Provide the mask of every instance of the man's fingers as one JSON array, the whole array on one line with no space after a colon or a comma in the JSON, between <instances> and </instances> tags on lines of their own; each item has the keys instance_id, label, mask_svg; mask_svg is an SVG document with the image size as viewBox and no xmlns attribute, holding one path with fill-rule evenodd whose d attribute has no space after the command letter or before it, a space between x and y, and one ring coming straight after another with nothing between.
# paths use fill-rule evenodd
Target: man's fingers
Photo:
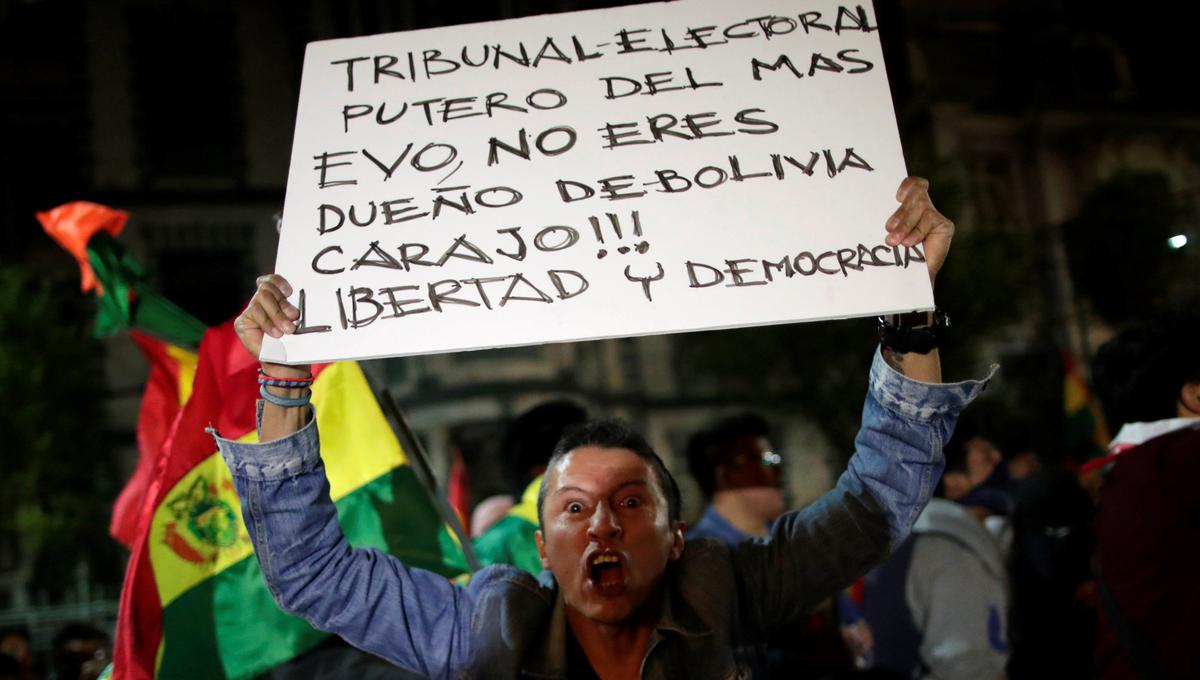
<instances>
[{"instance_id":1,"label":"man's fingers","mask_svg":"<svg viewBox=\"0 0 1200 680\"><path fill-rule=\"evenodd\" d=\"M287 316L274 296L264 295L260 299L257 309L262 310L267 318L265 328L268 333L277 338L286 333L294 330L294 326Z\"/></svg>"},{"instance_id":2,"label":"man's fingers","mask_svg":"<svg viewBox=\"0 0 1200 680\"><path fill-rule=\"evenodd\" d=\"M268 274L260 276L256 279L256 284L260 289L265 283L273 286L282 293L284 297L290 296L293 291L290 285L285 278L277 274Z\"/></svg>"},{"instance_id":3,"label":"man's fingers","mask_svg":"<svg viewBox=\"0 0 1200 680\"><path fill-rule=\"evenodd\" d=\"M256 280L256 290L243 311L235 321L235 329L243 344L250 353L257 357L260 352L264 334L278 339L285 334L293 332L296 328L294 321L299 319L300 311L287 301L287 296L292 294L292 288L284 277L274 274L260 276Z\"/></svg>"},{"instance_id":4,"label":"man's fingers","mask_svg":"<svg viewBox=\"0 0 1200 680\"><path fill-rule=\"evenodd\" d=\"M888 245L897 245L901 243L911 245L910 240L915 230L928 212L934 211L929 201L927 195L922 192L915 192L910 194L889 220L886 227L890 233L887 239Z\"/></svg>"},{"instance_id":5,"label":"man's fingers","mask_svg":"<svg viewBox=\"0 0 1200 680\"><path fill-rule=\"evenodd\" d=\"M888 220L885 226L888 233L886 243L891 246L903 245L909 248L923 243L931 281L935 277L946 257L954 234L954 224L937 210L929 196L929 181L918 177L909 177L903 181L897 191L896 198L902 203Z\"/></svg>"},{"instance_id":6,"label":"man's fingers","mask_svg":"<svg viewBox=\"0 0 1200 680\"><path fill-rule=\"evenodd\" d=\"M921 217L913 229L909 231L903 242L904 246L914 246L924 241L927 235L934 229L947 221L935 210L930 209L922 212Z\"/></svg>"},{"instance_id":7,"label":"man's fingers","mask_svg":"<svg viewBox=\"0 0 1200 680\"><path fill-rule=\"evenodd\" d=\"M296 329L293 320L299 318L299 311L286 300L286 291L291 291L291 286L279 275L265 275L257 279L258 288L247 307L239 318L238 330L245 333L264 334L277 338Z\"/></svg>"},{"instance_id":8,"label":"man's fingers","mask_svg":"<svg viewBox=\"0 0 1200 680\"><path fill-rule=\"evenodd\" d=\"M919 177L911 176L904 179L897 190L896 199L899 202L904 203L914 191L923 192L927 193L930 186L929 180Z\"/></svg>"},{"instance_id":9,"label":"man's fingers","mask_svg":"<svg viewBox=\"0 0 1200 680\"><path fill-rule=\"evenodd\" d=\"M279 337L283 334L276 328L271 318L256 296L239 318L242 322L242 328L247 331L267 334L273 337Z\"/></svg>"},{"instance_id":10,"label":"man's fingers","mask_svg":"<svg viewBox=\"0 0 1200 680\"><path fill-rule=\"evenodd\" d=\"M260 286L255 298L266 313L273 327L284 333L291 333L295 327L292 320L299 317L299 311L287 302L283 292L272 283L264 282ZM273 334L273 338L279 336Z\"/></svg>"}]
</instances>

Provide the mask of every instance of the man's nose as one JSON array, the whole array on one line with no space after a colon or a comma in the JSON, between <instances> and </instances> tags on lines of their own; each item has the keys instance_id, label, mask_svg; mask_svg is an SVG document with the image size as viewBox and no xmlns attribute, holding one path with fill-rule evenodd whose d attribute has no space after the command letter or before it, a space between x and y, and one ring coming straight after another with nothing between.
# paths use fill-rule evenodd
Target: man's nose
<instances>
[{"instance_id":1,"label":"man's nose","mask_svg":"<svg viewBox=\"0 0 1200 680\"><path fill-rule=\"evenodd\" d=\"M610 506L606 503L600 503L597 507L591 518L588 528L588 533L590 537L599 538L609 538L621 534L621 526L619 520Z\"/></svg>"}]
</instances>

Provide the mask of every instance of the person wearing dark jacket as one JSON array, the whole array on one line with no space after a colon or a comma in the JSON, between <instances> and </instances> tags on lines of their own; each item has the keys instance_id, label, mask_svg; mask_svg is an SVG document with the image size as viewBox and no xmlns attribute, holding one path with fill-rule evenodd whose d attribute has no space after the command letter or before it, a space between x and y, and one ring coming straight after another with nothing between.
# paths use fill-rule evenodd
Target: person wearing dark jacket
<instances>
[{"instance_id":1,"label":"person wearing dark jacket","mask_svg":"<svg viewBox=\"0 0 1200 680\"><path fill-rule=\"evenodd\" d=\"M1101 484L1095 526L1101 604L1094 662L1098 679L1200 678L1200 579L1196 579L1200 560L1200 498L1195 489L1200 473L1200 354L1196 351L1200 320L1195 314L1147 322L1128 330L1100 348L1094 361L1093 378L1110 424L1122 424L1104 463L1111 465Z\"/></svg>"}]
</instances>

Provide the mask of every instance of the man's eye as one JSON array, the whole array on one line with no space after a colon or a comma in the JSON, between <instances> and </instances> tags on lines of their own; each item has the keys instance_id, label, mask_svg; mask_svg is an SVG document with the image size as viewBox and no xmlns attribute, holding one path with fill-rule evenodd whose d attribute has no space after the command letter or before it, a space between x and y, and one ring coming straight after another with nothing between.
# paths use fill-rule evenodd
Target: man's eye
<instances>
[{"instance_id":1,"label":"man's eye","mask_svg":"<svg viewBox=\"0 0 1200 680\"><path fill-rule=\"evenodd\" d=\"M635 508L640 506L640 499L635 497L631 497L624 500L624 505L629 508Z\"/></svg>"},{"instance_id":2,"label":"man's eye","mask_svg":"<svg viewBox=\"0 0 1200 680\"><path fill-rule=\"evenodd\" d=\"M566 509L570 513L578 513L582 512L583 508L582 504L578 502L573 502L568 504Z\"/></svg>"}]
</instances>

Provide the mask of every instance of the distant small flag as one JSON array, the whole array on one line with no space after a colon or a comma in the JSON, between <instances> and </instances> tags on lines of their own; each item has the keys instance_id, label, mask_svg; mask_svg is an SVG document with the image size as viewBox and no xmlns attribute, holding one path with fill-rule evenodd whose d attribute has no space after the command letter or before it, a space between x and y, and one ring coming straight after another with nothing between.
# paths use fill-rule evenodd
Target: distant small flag
<instances>
[{"instance_id":1,"label":"distant small flag","mask_svg":"<svg viewBox=\"0 0 1200 680\"><path fill-rule=\"evenodd\" d=\"M1111 438L1102 412L1092 394L1075 357L1067 350L1062 350L1064 370L1064 408L1066 424L1065 433L1065 443L1068 460L1080 465L1085 465L1090 461L1101 458L1106 455L1107 446Z\"/></svg>"}]
</instances>

